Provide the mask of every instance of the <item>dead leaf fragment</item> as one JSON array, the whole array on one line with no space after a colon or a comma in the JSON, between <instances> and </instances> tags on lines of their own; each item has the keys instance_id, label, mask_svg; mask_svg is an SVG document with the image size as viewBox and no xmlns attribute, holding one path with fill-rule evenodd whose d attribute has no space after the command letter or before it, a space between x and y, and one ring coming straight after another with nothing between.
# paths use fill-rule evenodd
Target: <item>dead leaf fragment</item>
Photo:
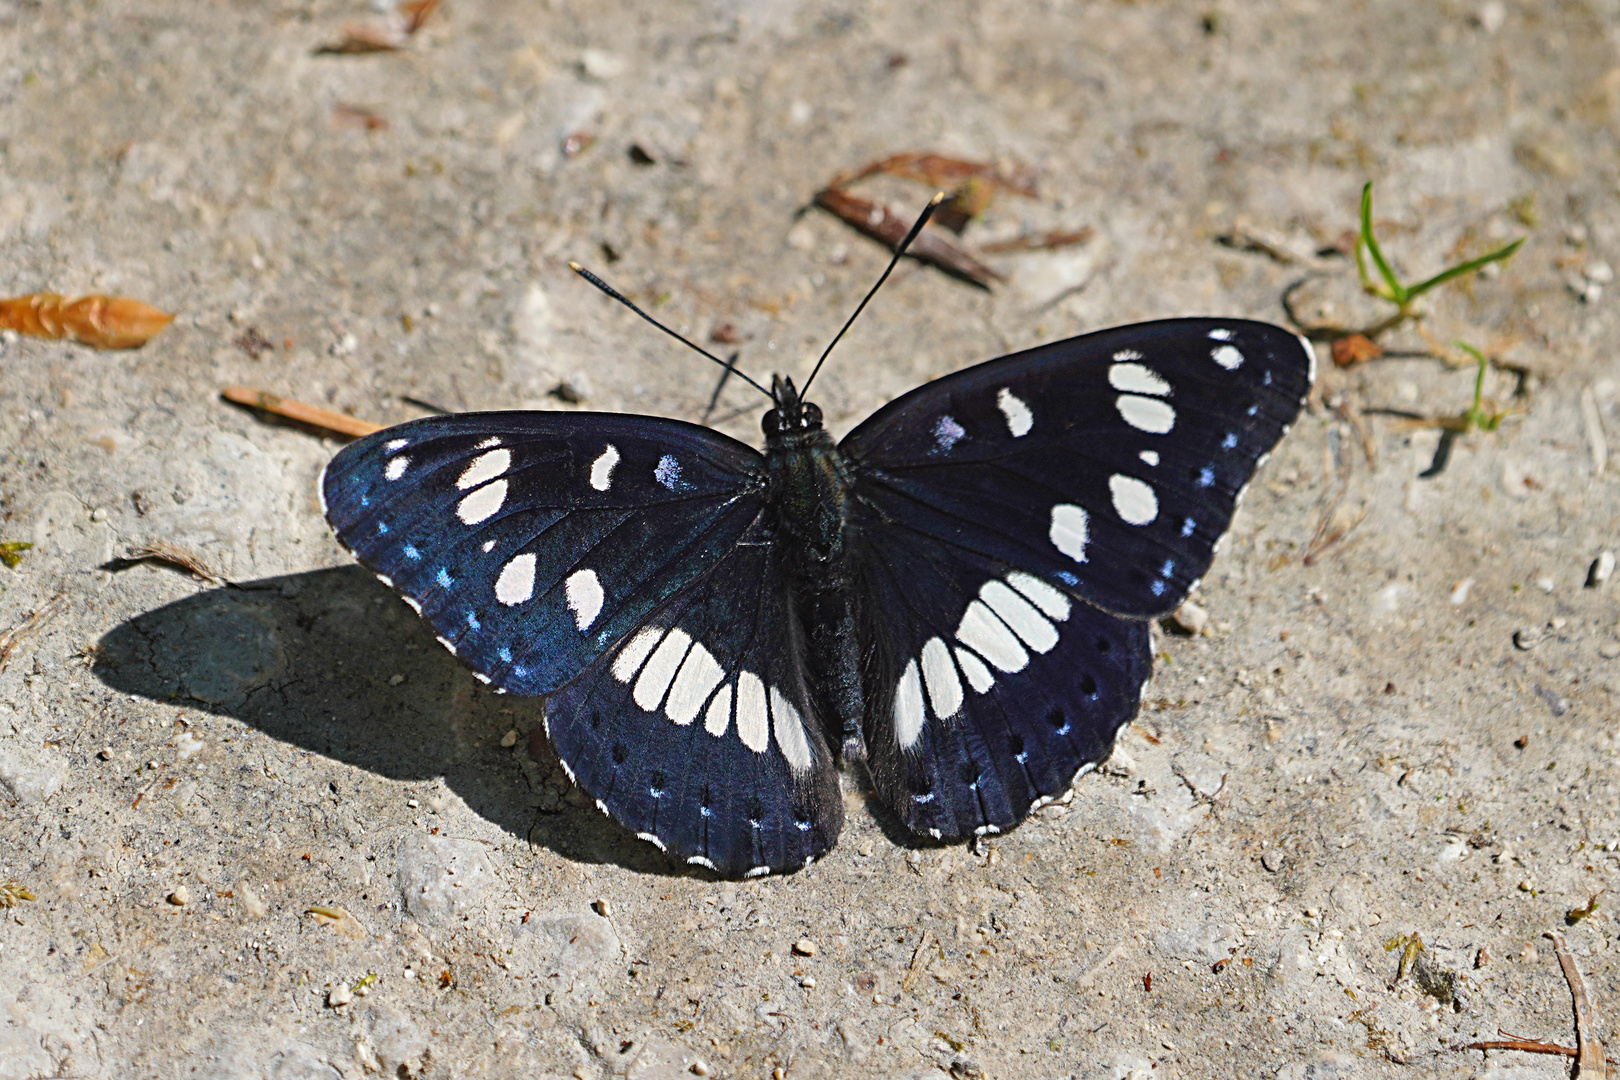
<instances>
[{"instance_id":1,"label":"dead leaf fragment","mask_svg":"<svg viewBox=\"0 0 1620 1080\"><path fill-rule=\"evenodd\" d=\"M1337 366L1343 368L1349 367L1383 356L1384 349L1364 334L1354 333L1333 340L1331 348L1332 359Z\"/></svg>"},{"instance_id":2,"label":"dead leaf fragment","mask_svg":"<svg viewBox=\"0 0 1620 1080\"><path fill-rule=\"evenodd\" d=\"M0 329L9 329L32 336L71 340L100 349L126 349L139 347L173 321L174 316L131 298L90 295L70 299L55 293L34 293L0 300Z\"/></svg>"},{"instance_id":3,"label":"dead leaf fragment","mask_svg":"<svg viewBox=\"0 0 1620 1080\"><path fill-rule=\"evenodd\" d=\"M341 906L314 906L305 911L317 924L330 927L350 938L364 939L367 935L365 928Z\"/></svg>"},{"instance_id":4,"label":"dead leaf fragment","mask_svg":"<svg viewBox=\"0 0 1620 1080\"><path fill-rule=\"evenodd\" d=\"M850 194L836 187L828 187L816 195L815 203L863 234L893 249L903 240L912 223L895 215L882 206ZM936 267L953 276L983 288L988 288L990 281L1005 281L1004 277L947 240L924 229L906 251L907 256Z\"/></svg>"}]
</instances>

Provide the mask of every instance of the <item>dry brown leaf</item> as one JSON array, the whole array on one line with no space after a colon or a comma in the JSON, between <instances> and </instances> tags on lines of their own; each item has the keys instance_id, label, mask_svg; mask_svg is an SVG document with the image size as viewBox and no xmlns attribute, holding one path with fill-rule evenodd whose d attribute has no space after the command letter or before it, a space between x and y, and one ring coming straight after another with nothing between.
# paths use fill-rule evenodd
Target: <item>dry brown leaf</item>
<instances>
[{"instance_id":1,"label":"dry brown leaf","mask_svg":"<svg viewBox=\"0 0 1620 1080\"><path fill-rule=\"evenodd\" d=\"M209 567L201 557L188 549L160 540L156 540L132 548L125 557L125 562L130 564L146 561L158 562L184 569L200 579L215 584L227 584L226 580Z\"/></svg>"},{"instance_id":2,"label":"dry brown leaf","mask_svg":"<svg viewBox=\"0 0 1620 1080\"><path fill-rule=\"evenodd\" d=\"M403 47L404 35L401 28L366 24L347 24L342 29L343 37L335 43L320 46L315 51L317 55L360 55L398 51Z\"/></svg>"},{"instance_id":3,"label":"dry brown leaf","mask_svg":"<svg viewBox=\"0 0 1620 1080\"><path fill-rule=\"evenodd\" d=\"M975 182L1033 198L1037 195L1036 185L1029 170L1015 166L1005 168L996 164L963 160L929 152L909 152L895 155L869 164L850 175L836 180L829 186L842 186L873 175L884 174L912 180L937 188L968 185Z\"/></svg>"},{"instance_id":4,"label":"dry brown leaf","mask_svg":"<svg viewBox=\"0 0 1620 1080\"><path fill-rule=\"evenodd\" d=\"M333 106L332 114L334 126L349 126L362 128L368 131L385 130L389 125L387 119L371 109L340 102Z\"/></svg>"},{"instance_id":5,"label":"dry brown leaf","mask_svg":"<svg viewBox=\"0 0 1620 1080\"><path fill-rule=\"evenodd\" d=\"M893 249L903 240L911 226L911 222L896 216L880 205L852 195L836 187L830 187L816 194L815 203L838 217L853 228ZM939 236L924 229L906 251L907 256L938 267L945 272L983 288L988 288L990 282L1006 280L1001 275L960 248Z\"/></svg>"},{"instance_id":6,"label":"dry brown leaf","mask_svg":"<svg viewBox=\"0 0 1620 1080\"><path fill-rule=\"evenodd\" d=\"M414 36L435 12L442 0L411 0L398 6L398 11L405 19L405 32L407 36Z\"/></svg>"},{"instance_id":7,"label":"dry brown leaf","mask_svg":"<svg viewBox=\"0 0 1620 1080\"><path fill-rule=\"evenodd\" d=\"M174 320L174 316L131 298L90 295L70 299L55 293L34 293L0 300L0 329L10 329L26 335L70 340L101 349L138 348Z\"/></svg>"},{"instance_id":8,"label":"dry brown leaf","mask_svg":"<svg viewBox=\"0 0 1620 1080\"><path fill-rule=\"evenodd\" d=\"M980 251L991 254L998 254L1030 251L1053 250L1085 243L1091 239L1095 231L1092 227L1088 226L1077 230L1057 230L1039 234L1022 234L1008 240L981 245Z\"/></svg>"},{"instance_id":9,"label":"dry brown leaf","mask_svg":"<svg viewBox=\"0 0 1620 1080\"><path fill-rule=\"evenodd\" d=\"M222 396L231 402L262 410L300 422L357 438L381 429L385 426L243 386L228 386L222 390Z\"/></svg>"},{"instance_id":10,"label":"dry brown leaf","mask_svg":"<svg viewBox=\"0 0 1620 1080\"><path fill-rule=\"evenodd\" d=\"M1334 363L1341 368L1353 366L1380 357L1384 354L1383 348L1364 334L1356 333L1332 340L1331 353Z\"/></svg>"}]
</instances>

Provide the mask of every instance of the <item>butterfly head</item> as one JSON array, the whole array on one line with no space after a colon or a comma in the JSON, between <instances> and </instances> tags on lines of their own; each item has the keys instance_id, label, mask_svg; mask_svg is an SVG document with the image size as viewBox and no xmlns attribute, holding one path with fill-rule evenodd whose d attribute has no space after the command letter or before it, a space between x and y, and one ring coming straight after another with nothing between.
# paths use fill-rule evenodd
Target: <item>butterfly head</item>
<instances>
[{"instance_id":1,"label":"butterfly head","mask_svg":"<svg viewBox=\"0 0 1620 1080\"><path fill-rule=\"evenodd\" d=\"M772 393L774 407L765 414L760 424L768 440L772 440L821 430L823 421L822 412L817 405L803 401L791 379L777 374L773 379Z\"/></svg>"}]
</instances>

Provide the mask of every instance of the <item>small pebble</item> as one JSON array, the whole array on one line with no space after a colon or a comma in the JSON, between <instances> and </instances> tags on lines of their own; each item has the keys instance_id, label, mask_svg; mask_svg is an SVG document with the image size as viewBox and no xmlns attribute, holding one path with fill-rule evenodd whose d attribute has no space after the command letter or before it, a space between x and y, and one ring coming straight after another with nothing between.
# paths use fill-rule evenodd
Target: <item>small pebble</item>
<instances>
[{"instance_id":1,"label":"small pebble","mask_svg":"<svg viewBox=\"0 0 1620 1080\"><path fill-rule=\"evenodd\" d=\"M1587 588L1599 588L1608 581L1614 572L1616 559L1613 551L1605 550L1598 555L1591 564L1589 570L1585 584Z\"/></svg>"},{"instance_id":2,"label":"small pebble","mask_svg":"<svg viewBox=\"0 0 1620 1080\"><path fill-rule=\"evenodd\" d=\"M1535 884L1534 879L1527 878L1519 881L1517 888L1522 892L1531 893L1535 891Z\"/></svg>"},{"instance_id":3,"label":"small pebble","mask_svg":"<svg viewBox=\"0 0 1620 1080\"><path fill-rule=\"evenodd\" d=\"M1587 266L1584 273L1588 280L1599 285L1611 284L1615 278L1615 273L1612 267L1607 262L1599 260L1592 263Z\"/></svg>"},{"instance_id":4,"label":"small pebble","mask_svg":"<svg viewBox=\"0 0 1620 1080\"><path fill-rule=\"evenodd\" d=\"M1543 592L1551 594L1555 587L1555 579L1549 575L1540 575L1535 579L1535 583Z\"/></svg>"},{"instance_id":5,"label":"small pebble","mask_svg":"<svg viewBox=\"0 0 1620 1080\"><path fill-rule=\"evenodd\" d=\"M1320 914L1319 909L1312 907L1306 907L1303 912L1305 918L1310 919L1316 919Z\"/></svg>"},{"instance_id":6,"label":"small pebble","mask_svg":"<svg viewBox=\"0 0 1620 1080\"><path fill-rule=\"evenodd\" d=\"M1283 868L1285 860L1281 852L1276 849L1268 849L1261 855L1261 863L1265 870L1272 873L1277 873Z\"/></svg>"},{"instance_id":7,"label":"small pebble","mask_svg":"<svg viewBox=\"0 0 1620 1080\"><path fill-rule=\"evenodd\" d=\"M870 840L864 840L857 846L857 853L863 857L871 857L875 849L874 843Z\"/></svg>"},{"instance_id":8,"label":"small pebble","mask_svg":"<svg viewBox=\"0 0 1620 1080\"><path fill-rule=\"evenodd\" d=\"M1185 601L1169 617L1184 631L1195 636L1201 634L1207 629L1209 622L1208 612L1201 606L1191 601Z\"/></svg>"},{"instance_id":9,"label":"small pebble","mask_svg":"<svg viewBox=\"0 0 1620 1080\"><path fill-rule=\"evenodd\" d=\"M330 989L327 996L328 1006L335 1009L349 1004L352 1000L351 992L348 986L341 982Z\"/></svg>"},{"instance_id":10,"label":"small pebble","mask_svg":"<svg viewBox=\"0 0 1620 1080\"><path fill-rule=\"evenodd\" d=\"M401 685L405 680L405 675L396 673L389 678L389 685L394 686Z\"/></svg>"},{"instance_id":11,"label":"small pebble","mask_svg":"<svg viewBox=\"0 0 1620 1080\"><path fill-rule=\"evenodd\" d=\"M1543 628L1526 626L1515 631L1512 638L1514 645L1519 649L1525 651L1531 650L1541 643L1544 636Z\"/></svg>"},{"instance_id":12,"label":"small pebble","mask_svg":"<svg viewBox=\"0 0 1620 1080\"><path fill-rule=\"evenodd\" d=\"M710 1075L710 1068L706 1062L702 1059L698 1059L693 1062L689 1068L690 1072L698 1076L705 1076Z\"/></svg>"},{"instance_id":13,"label":"small pebble","mask_svg":"<svg viewBox=\"0 0 1620 1080\"><path fill-rule=\"evenodd\" d=\"M1475 969L1481 969L1487 966L1491 960L1491 955L1487 947L1482 947L1477 951L1474 963Z\"/></svg>"},{"instance_id":14,"label":"small pebble","mask_svg":"<svg viewBox=\"0 0 1620 1080\"><path fill-rule=\"evenodd\" d=\"M806 938L801 938L792 945L792 950L794 954L805 957L813 957L816 953L816 946L812 941Z\"/></svg>"},{"instance_id":15,"label":"small pebble","mask_svg":"<svg viewBox=\"0 0 1620 1080\"><path fill-rule=\"evenodd\" d=\"M1536 963L1539 959L1539 953L1533 946L1527 945L1519 952L1518 956L1521 961L1527 963Z\"/></svg>"},{"instance_id":16,"label":"small pebble","mask_svg":"<svg viewBox=\"0 0 1620 1080\"><path fill-rule=\"evenodd\" d=\"M814 977L810 976L806 976L800 980L800 986L805 989L814 989L816 986L816 981Z\"/></svg>"},{"instance_id":17,"label":"small pebble","mask_svg":"<svg viewBox=\"0 0 1620 1080\"><path fill-rule=\"evenodd\" d=\"M504 748L510 749L516 745L519 735L516 729L512 729L505 733L500 741L500 745Z\"/></svg>"},{"instance_id":18,"label":"small pebble","mask_svg":"<svg viewBox=\"0 0 1620 1080\"><path fill-rule=\"evenodd\" d=\"M605 918L610 918L612 914L612 906L609 900L602 898L593 901L591 906L596 913Z\"/></svg>"},{"instance_id":19,"label":"small pebble","mask_svg":"<svg viewBox=\"0 0 1620 1080\"><path fill-rule=\"evenodd\" d=\"M166 898L168 903L175 906L183 906L189 903L191 898L188 888L183 885L173 890Z\"/></svg>"},{"instance_id":20,"label":"small pebble","mask_svg":"<svg viewBox=\"0 0 1620 1080\"><path fill-rule=\"evenodd\" d=\"M1599 655L1605 659L1613 659L1620 658L1620 643L1610 641L1599 644L1598 651Z\"/></svg>"},{"instance_id":21,"label":"small pebble","mask_svg":"<svg viewBox=\"0 0 1620 1080\"><path fill-rule=\"evenodd\" d=\"M97 752L96 756L103 761L110 760L113 756L114 751L110 748L104 748Z\"/></svg>"},{"instance_id":22,"label":"small pebble","mask_svg":"<svg viewBox=\"0 0 1620 1080\"><path fill-rule=\"evenodd\" d=\"M1467 601L1472 586L1474 582L1472 578L1464 578L1453 586L1448 601L1454 606L1460 606Z\"/></svg>"},{"instance_id":23,"label":"small pebble","mask_svg":"<svg viewBox=\"0 0 1620 1080\"><path fill-rule=\"evenodd\" d=\"M107 518L108 514L105 508L99 507L92 510L90 517L91 521L97 523L104 522Z\"/></svg>"}]
</instances>

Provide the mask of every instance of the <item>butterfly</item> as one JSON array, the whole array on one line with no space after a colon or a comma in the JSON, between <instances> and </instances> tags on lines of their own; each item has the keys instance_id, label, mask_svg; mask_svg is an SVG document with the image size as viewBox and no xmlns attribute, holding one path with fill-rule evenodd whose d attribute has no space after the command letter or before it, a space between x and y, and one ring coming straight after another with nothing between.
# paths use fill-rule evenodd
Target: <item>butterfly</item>
<instances>
[{"instance_id":1,"label":"butterfly","mask_svg":"<svg viewBox=\"0 0 1620 1080\"><path fill-rule=\"evenodd\" d=\"M664 417L584 412L512 411L430 416L376 432L340 450L319 481L324 511L340 542L429 623L440 642L497 692L544 697L545 731L569 776L621 825L678 860L736 878L797 870L831 849L843 823L839 763L864 760L877 797L912 834L946 842L1010 829L1109 754L1117 731L1134 717L1152 668L1149 621L1176 608L1208 569L1248 482L1296 417L1315 376L1310 344L1278 326L1238 319L1181 318L1103 330L991 360L932 381L890 401L835 444L818 409L784 376L773 380L763 451L703 426Z\"/></svg>"}]
</instances>

